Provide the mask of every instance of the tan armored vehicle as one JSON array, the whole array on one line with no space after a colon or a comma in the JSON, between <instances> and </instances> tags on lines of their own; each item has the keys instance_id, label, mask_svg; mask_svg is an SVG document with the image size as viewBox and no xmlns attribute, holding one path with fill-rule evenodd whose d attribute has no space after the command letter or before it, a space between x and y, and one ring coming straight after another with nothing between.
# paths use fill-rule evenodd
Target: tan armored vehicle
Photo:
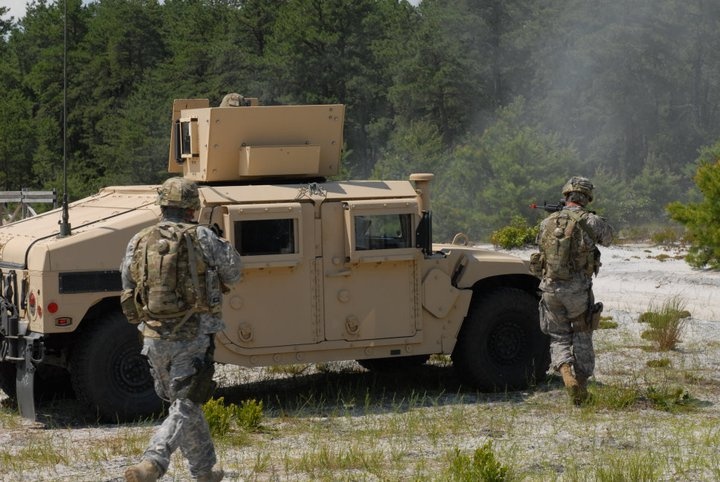
<instances>
[{"instance_id":1,"label":"tan armored vehicle","mask_svg":"<svg viewBox=\"0 0 720 482\"><path fill-rule=\"evenodd\" d=\"M415 174L405 181L324 181L339 172L344 116L344 105L259 106L255 100L234 96L220 107L210 107L205 99L176 100L174 106L168 170L198 182L202 205L197 221L218 228L242 255L244 279L224 297L223 317L228 328L216 337L216 362L250 367L356 359L367 369L403 368L424 363L431 354L451 354L454 366L467 384L482 389L516 389L544 376L549 364L548 340L538 329L536 282L521 259L459 244L431 244L431 174ZM77 397L105 420L125 420L147 415L160 407L134 325L127 323L118 304L121 287L119 264L131 235L158 220L159 208L155 203L158 185L107 187L95 195L69 204L66 232L58 227L59 209L0 227L1 318L0 385L7 394L17 397L22 415L34 418L34 393L49 391L68 379Z\"/></svg>"}]
</instances>

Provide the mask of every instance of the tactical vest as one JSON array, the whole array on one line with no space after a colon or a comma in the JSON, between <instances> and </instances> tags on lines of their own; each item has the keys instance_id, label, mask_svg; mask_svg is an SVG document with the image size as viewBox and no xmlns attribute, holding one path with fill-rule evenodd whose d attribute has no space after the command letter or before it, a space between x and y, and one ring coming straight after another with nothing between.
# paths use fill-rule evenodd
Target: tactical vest
<instances>
[{"instance_id":1,"label":"tactical vest","mask_svg":"<svg viewBox=\"0 0 720 482\"><path fill-rule=\"evenodd\" d=\"M197 225L169 222L162 222L143 231L139 237L130 268L131 274L136 283L135 298L142 307L142 318L149 320L171 320L184 319L192 312L211 311L207 299L206 276L208 268L202 257L196 234Z\"/></svg>"},{"instance_id":2,"label":"tactical vest","mask_svg":"<svg viewBox=\"0 0 720 482\"><path fill-rule=\"evenodd\" d=\"M596 250L594 246L586 242L582 232L587 233L590 238L594 238L593 233L587 225L585 218L586 212L564 209L550 215L545 222L545 228L539 241L539 246L542 257L542 276L557 280L568 280L573 278L573 274L582 272L589 276L596 272L596 264L600 264L596 257Z\"/></svg>"}]
</instances>

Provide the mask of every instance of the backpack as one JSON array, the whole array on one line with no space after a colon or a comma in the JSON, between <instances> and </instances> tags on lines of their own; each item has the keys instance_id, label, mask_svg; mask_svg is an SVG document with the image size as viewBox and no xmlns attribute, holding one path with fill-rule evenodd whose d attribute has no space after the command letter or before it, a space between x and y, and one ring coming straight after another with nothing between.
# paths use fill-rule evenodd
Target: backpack
<instances>
[{"instance_id":1,"label":"backpack","mask_svg":"<svg viewBox=\"0 0 720 482\"><path fill-rule=\"evenodd\" d=\"M196 229L197 225L168 222L163 222L146 229L139 237L130 268L132 276L136 283L135 298L142 307L142 317L151 320L157 320L181 318L186 319L190 314L207 308L205 292L205 275L207 268L197 245Z\"/></svg>"},{"instance_id":2,"label":"backpack","mask_svg":"<svg viewBox=\"0 0 720 482\"><path fill-rule=\"evenodd\" d=\"M585 213L571 210L564 209L550 215L545 222L545 228L538 242L540 250L541 268L541 275L556 280L567 280L572 279L574 273L583 272L590 277L595 272L596 262L595 247L585 242L583 232L587 233L594 240L592 232L588 227L584 219Z\"/></svg>"}]
</instances>

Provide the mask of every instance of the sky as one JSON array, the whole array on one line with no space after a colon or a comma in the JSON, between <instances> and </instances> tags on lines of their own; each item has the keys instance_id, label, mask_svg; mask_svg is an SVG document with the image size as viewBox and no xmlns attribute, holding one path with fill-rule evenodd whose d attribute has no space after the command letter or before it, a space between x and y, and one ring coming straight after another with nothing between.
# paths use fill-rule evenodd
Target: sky
<instances>
[{"instance_id":1,"label":"sky","mask_svg":"<svg viewBox=\"0 0 720 482\"><path fill-rule=\"evenodd\" d=\"M23 17L25 13L26 6L27 0L0 0L0 6L5 7L10 9L9 14L4 17L2 18L7 18L9 16L15 17L16 20Z\"/></svg>"}]
</instances>

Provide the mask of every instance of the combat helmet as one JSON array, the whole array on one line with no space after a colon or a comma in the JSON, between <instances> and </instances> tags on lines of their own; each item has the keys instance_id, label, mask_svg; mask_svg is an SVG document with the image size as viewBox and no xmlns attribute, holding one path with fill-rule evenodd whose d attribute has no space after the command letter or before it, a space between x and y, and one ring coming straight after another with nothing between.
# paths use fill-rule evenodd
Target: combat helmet
<instances>
[{"instance_id":1,"label":"combat helmet","mask_svg":"<svg viewBox=\"0 0 720 482\"><path fill-rule=\"evenodd\" d=\"M563 197L567 195L572 192L578 192L586 196L588 200L588 202L592 202L593 198L593 192L594 186L590 180L584 177L577 176L573 176L567 181L562 190Z\"/></svg>"},{"instance_id":2,"label":"combat helmet","mask_svg":"<svg viewBox=\"0 0 720 482\"><path fill-rule=\"evenodd\" d=\"M161 206L166 206L198 210L200 207L200 203L197 184L182 177L173 177L168 179L163 183L158 192L157 204Z\"/></svg>"}]
</instances>

